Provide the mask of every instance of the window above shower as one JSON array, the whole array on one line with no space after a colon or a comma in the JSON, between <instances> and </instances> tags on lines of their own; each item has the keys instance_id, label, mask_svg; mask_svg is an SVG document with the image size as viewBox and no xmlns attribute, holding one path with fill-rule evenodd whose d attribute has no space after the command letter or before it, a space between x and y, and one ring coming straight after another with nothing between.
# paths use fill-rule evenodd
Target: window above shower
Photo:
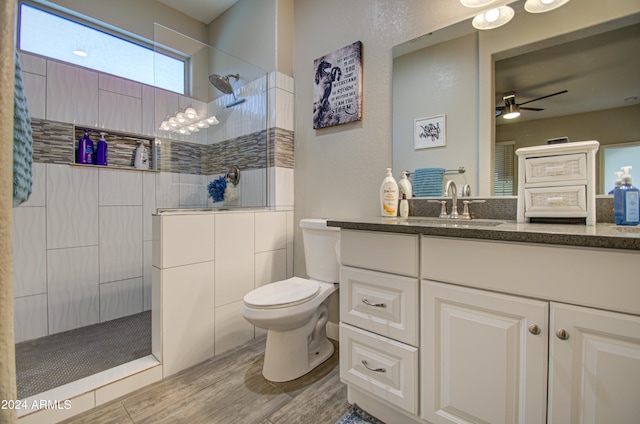
<instances>
[{"instance_id":1,"label":"window above shower","mask_svg":"<svg viewBox=\"0 0 640 424\"><path fill-rule=\"evenodd\" d=\"M163 51L143 41L113 30L109 30L94 23L56 11L27 3L21 3L19 8L18 29L18 44L21 51L27 52L91 69L181 94L186 94L188 76L188 57L176 52Z\"/></svg>"}]
</instances>

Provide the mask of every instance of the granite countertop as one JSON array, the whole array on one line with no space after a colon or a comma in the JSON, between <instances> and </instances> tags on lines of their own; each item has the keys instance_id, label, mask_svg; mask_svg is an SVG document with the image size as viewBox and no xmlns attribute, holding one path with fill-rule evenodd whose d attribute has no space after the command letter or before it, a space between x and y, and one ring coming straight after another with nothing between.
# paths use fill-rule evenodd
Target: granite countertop
<instances>
[{"instance_id":1,"label":"granite countertop","mask_svg":"<svg viewBox=\"0 0 640 424\"><path fill-rule=\"evenodd\" d=\"M365 217L349 219L329 219L327 226L338 227L345 229L413 234L516 242L520 242L616 249L640 250L640 227L624 227L609 223L599 223L594 226L561 224L523 223L507 220L490 220L486 219L462 220L451 220L427 217L410 217L406 218L380 217Z\"/></svg>"}]
</instances>

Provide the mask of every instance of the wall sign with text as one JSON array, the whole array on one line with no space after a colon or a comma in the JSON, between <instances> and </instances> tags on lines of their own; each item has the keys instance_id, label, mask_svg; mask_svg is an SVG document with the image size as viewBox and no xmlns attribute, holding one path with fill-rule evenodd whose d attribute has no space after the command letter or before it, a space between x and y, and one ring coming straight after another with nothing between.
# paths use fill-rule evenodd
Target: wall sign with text
<instances>
[{"instance_id":1,"label":"wall sign with text","mask_svg":"<svg viewBox=\"0 0 640 424\"><path fill-rule=\"evenodd\" d=\"M313 128L318 129L361 120L362 116L362 43L358 41L347 46L314 60L313 119Z\"/></svg>"},{"instance_id":2,"label":"wall sign with text","mask_svg":"<svg viewBox=\"0 0 640 424\"><path fill-rule=\"evenodd\" d=\"M446 146L446 117L444 114L427 118L414 119L414 149L420 149L436 147Z\"/></svg>"}]
</instances>

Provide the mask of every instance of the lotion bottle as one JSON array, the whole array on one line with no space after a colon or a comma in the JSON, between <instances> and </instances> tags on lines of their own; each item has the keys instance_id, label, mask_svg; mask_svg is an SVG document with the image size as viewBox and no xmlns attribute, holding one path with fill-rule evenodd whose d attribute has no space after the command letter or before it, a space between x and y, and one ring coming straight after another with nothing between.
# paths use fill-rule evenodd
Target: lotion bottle
<instances>
[{"instance_id":1,"label":"lotion bottle","mask_svg":"<svg viewBox=\"0 0 640 424\"><path fill-rule=\"evenodd\" d=\"M96 153L96 165L103 166L107 166L107 144L105 139L105 135L109 135L105 132L101 132L101 137L97 144Z\"/></svg>"},{"instance_id":2,"label":"lotion bottle","mask_svg":"<svg viewBox=\"0 0 640 424\"><path fill-rule=\"evenodd\" d=\"M408 179L407 176L407 172L409 171L403 171L402 176L398 184L400 198L402 195L406 195L407 200L408 199L412 197L412 187L411 183Z\"/></svg>"},{"instance_id":3,"label":"lotion bottle","mask_svg":"<svg viewBox=\"0 0 640 424\"><path fill-rule=\"evenodd\" d=\"M632 176L628 173L632 169L631 165L622 167L624 173L621 179L623 185L614 189L614 221L616 225L634 226L638 225L640 221L640 191L632 185Z\"/></svg>"},{"instance_id":4,"label":"lotion bottle","mask_svg":"<svg viewBox=\"0 0 640 424\"><path fill-rule=\"evenodd\" d=\"M381 185L380 192L381 211L381 215L387 217L393 217L397 216L398 202L398 185L392 174L392 169L387 167L387 173Z\"/></svg>"},{"instance_id":5,"label":"lotion bottle","mask_svg":"<svg viewBox=\"0 0 640 424\"><path fill-rule=\"evenodd\" d=\"M621 171L617 171L616 173L615 171L616 177L616 178L614 182L614 189L613 189L607 193L610 195L613 195L615 191L616 188L618 188L622 185L622 181L621 179L623 172Z\"/></svg>"},{"instance_id":6,"label":"lotion bottle","mask_svg":"<svg viewBox=\"0 0 640 424\"><path fill-rule=\"evenodd\" d=\"M408 217L409 213L409 207L407 198L405 193L402 194L402 198L400 201L399 211L400 217L404 218Z\"/></svg>"},{"instance_id":7,"label":"lotion bottle","mask_svg":"<svg viewBox=\"0 0 640 424\"><path fill-rule=\"evenodd\" d=\"M148 152L146 148L140 141L137 148L136 147L134 166L138 169L149 169L149 159Z\"/></svg>"}]
</instances>

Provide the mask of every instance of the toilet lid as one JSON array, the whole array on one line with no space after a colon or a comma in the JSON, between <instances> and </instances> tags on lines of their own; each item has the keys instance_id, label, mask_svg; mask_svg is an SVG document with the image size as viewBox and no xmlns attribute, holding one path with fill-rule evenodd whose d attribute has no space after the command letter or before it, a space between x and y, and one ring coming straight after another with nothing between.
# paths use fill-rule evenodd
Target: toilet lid
<instances>
[{"instance_id":1,"label":"toilet lid","mask_svg":"<svg viewBox=\"0 0 640 424\"><path fill-rule=\"evenodd\" d=\"M253 290L244 296L244 302L249 306L253 306L262 308L291 306L302 303L316 296L320 289L319 282L296 277L289 279L265 285Z\"/></svg>"}]
</instances>

